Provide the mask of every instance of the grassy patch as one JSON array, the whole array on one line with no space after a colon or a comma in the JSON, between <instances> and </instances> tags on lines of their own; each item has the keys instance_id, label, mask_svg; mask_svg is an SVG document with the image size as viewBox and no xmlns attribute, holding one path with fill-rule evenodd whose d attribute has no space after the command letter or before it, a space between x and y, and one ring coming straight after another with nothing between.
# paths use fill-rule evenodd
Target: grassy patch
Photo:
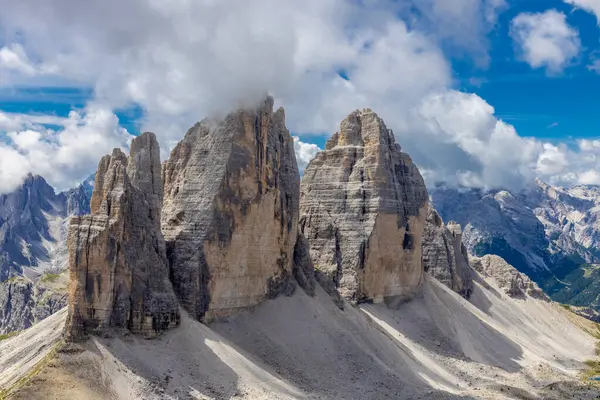
<instances>
[{"instance_id":1,"label":"grassy patch","mask_svg":"<svg viewBox=\"0 0 600 400\"><path fill-rule=\"evenodd\" d=\"M59 279L60 275L61 274L49 273L45 273L40 279L41 282L44 283L49 283L54 282Z\"/></svg>"},{"instance_id":2,"label":"grassy patch","mask_svg":"<svg viewBox=\"0 0 600 400\"><path fill-rule=\"evenodd\" d=\"M54 358L62 346L64 342L60 341L55 344L48 354L43 358L32 368L30 372L25 375L10 387L6 389L0 388L0 400L8 400L10 394L11 394L23 387L32 380L35 376L39 374L44 367L50 360Z\"/></svg>"},{"instance_id":3,"label":"grassy patch","mask_svg":"<svg viewBox=\"0 0 600 400\"><path fill-rule=\"evenodd\" d=\"M584 372L584 379L588 380L593 377L600 376L600 361L592 360L588 360L584 363L588 366L588 370Z\"/></svg>"},{"instance_id":4,"label":"grassy patch","mask_svg":"<svg viewBox=\"0 0 600 400\"><path fill-rule=\"evenodd\" d=\"M17 335L21 332L19 331L14 331L16 332L12 332L5 334L1 334L0 337L0 341L8 339Z\"/></svg>"},{"instance_id":5,"label":"grassy patch","mask_svg":"<svg viewBox=\"0 0 600 400\"><path fill-rule=\"evenodd\" d=\"M584 362L588 366L588 370L584 371L583 377L586 381L593 377L600 377L600 360L588 360ZM600 324L595 323L596 331L594 332L589 332L592 336L599 340L596 344L595 349L596 356L600 356ZM598 384L600 384L600 381L592 381Z\"/></svg>"},{"instance_id":6,"label":"grassy patch","mask_svg":"<svg viewBox=\"0 0 600 400\"><path fill-rule=\"evenodd\" d=\"M566 304L560 304L561 306L562 307L567 310L570 311L572 311L572 309L570 305Z\"/></svg>"}]
</instances>

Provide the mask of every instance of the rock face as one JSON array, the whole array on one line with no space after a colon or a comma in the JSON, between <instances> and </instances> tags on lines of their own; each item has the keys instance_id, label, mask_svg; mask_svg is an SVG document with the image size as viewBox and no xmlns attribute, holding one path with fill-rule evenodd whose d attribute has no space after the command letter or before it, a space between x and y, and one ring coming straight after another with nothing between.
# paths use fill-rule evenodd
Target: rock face
<instances>
[{"instance_id":1,"label":"rock face","mask_svg":"<svg viewBox=\"0 0 600 400\"><path fill-rule=\"evenodd\" d=\"M469 253L478 256L494 254L504 258L507 262L539 284L553 300L577 306L590 306L600 311L600 285L597 278L600 274L596 265L600 264L597 246L600 241L600 188L593 186L577 186L570 188L555 187L538 180L534 184L520 191L463 189L439 187L430 192L436 209L444 219L458 221L464 228L463 240Z\"/></svg>"},{"instance_id":2,"label":"rock face","mask_svg":"<svg viewBox=\"0 0 600 400\"><path fill-rule=\"evenodd\" d=\"M220 121L206 119L192 127L181 142L173 150L169 159L163 166L165 196L162 217L162 229L167 242L172 282L182 305L196 318L209 320L226 316L237 310L251 306L282 293L291 293L296 286L291 282L297 233L299 202L299 176L292 139L286 127L283 108L273 112L273 99L269 98L256 109L236 111Z\"/></svg>"},{"instance_id":3,"label":"rock face","mask_svg":"<svg viewBox=\"0 0 600 400\"><path fill-rule=\"evenodd\" d=\"M85 338L88 333L103 335L128 331L150 337L179 323L178 304L169 281L165 242L160 230L160 209L162 198L162 186L158 143L153 133L145 133L133 140L129 158L118 149L114 150L111 156L104 156L98 166L90 209L91 215L72 218L68 235L69 263L71 277L69 299L69 316L66 328L66 339L75 340Z\"/></svg>"},{"instance_id":4,"label":"rock face","mask_svg":"<svg viewBox=\"0 0 600 400\"><path fill-rule=\"evenodd\" d=\"M39 281L45 277L56 275L67 268L67 258L66 241L69 216L82 214L89 209L90 196L85 182L77 188L57 194L51 186L40 176L29 175L21 186L12 192L0 195L0 334L23 329L42 319L66 305L66 291L64 286L49 285Z\"/></svg>"},{"instance_id":5,"label":"rock face","mask_svg":"<svg viewBox=\"0 0 600 400\"><path fill-rule=\"evenodd\" d=\"M369 300L380 301L387 297L411 297L417 290L423 281L423 270L421 260L421 241L425 222L428 197L424 182L417 168L407 154L402 152L391 131L387 129L383 121L371 110L357 110L342 121L339 131L328 140L325 150L317 154L307 167L301 183L300 229L310 244L310 255L316 270L328 276L334 283L343 297L353 302L359 302Z\"/></svg>"},{"instance_id":6,"label":"rock face","mask_svg":"<svg viewBox=\"0 0 600 400\"><path fill-rule=\"evenodd\" d=\"M23 330L44 319L67 305L67 297L66 288L60 287L40 281L33 283L27 279L22 277L15 277L0 284L0 334Z\"/></svg>"},{"instance_id":7,"label":"rock face","mask_svg":"<svg viewBox=\"0 0 600 400\"><path fill-rule=\"evenodd\" d=\"M486 278L490 277L494 279L500 288L504 289L509 296L517 298L522 298L528 296L539 299L549 301L548 297L537 284L524 274L518 272L515 268L500 257L495 255L487 255L480 258L474 257L470 257L470 263L472 267Z\"/></svg>"},{"instance_id":8,"label":"rock face","mask_svg":"<svg viewBox=\"0 0 600 400\"><path fill-rule=\"evenodd\" d=\"M76 188L67 191L60 194L64 200L67 214L68 216L77 215L85 215L90 213L90 203L93 192L93 186L95 177L95 173L89 177Z\"/></svg>"},{"instance_id":9,"label":"rock face","mask_svg":"<svg viewBox=\"0 0 600 400\"><path fill-rule=\"evenodd\" d=\"M423 265L426 272L468 300L473 290L473 279L470 267L468 261L468 256L466 248L462 242L462 230L460 225L451 221L445 227L441 218L433 207L429 205L426 223L424 231L422 247L423 257Z\"/></svg>"}]
</instances>

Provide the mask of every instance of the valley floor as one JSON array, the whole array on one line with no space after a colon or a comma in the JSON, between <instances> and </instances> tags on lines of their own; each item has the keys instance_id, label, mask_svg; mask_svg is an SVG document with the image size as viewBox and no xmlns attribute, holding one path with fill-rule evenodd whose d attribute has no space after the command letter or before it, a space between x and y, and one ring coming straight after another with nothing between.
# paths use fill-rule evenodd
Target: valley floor
<instances>
[{"instance_id":1,"label":"valley floor","mask_svg":"<svg viewBox=\"0 0 600 400\"><path fill-rule=\"evenodd\" d=\"M255 309L206 327L183 314L182 325L156 340L145 340L132 336L115 339L93 338L82 345L65 345L27 384L18 384L11 398L20 399L292 399L551 399L593 399L600 395L599 387L587 385L580 377L584 361L595 358L596 325L565 310L556 304L530 298L513 300L492 282L478 278L471 302L467 301L434 280L427 278L422 294L410 302L390 308L382 304L367 304L357 308L348 305L341 312L319 287L315 299L305 295L299 288L294 296L267 301ZM64 310L19 335L0 342L0 387L10 388L50 351L58 340L66 314Z\"/></svg>"}]
</instances>

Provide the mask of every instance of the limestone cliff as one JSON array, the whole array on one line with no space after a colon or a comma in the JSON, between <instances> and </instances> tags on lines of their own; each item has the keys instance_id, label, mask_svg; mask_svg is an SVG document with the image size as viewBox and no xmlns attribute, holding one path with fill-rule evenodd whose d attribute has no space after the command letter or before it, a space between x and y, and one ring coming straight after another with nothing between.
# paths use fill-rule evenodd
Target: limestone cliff
<instances>
[{"instance_id":1,"label":"limestone cliff","mask_svg":"<svg viewBox=\"0 0 600 400\"><path fill-rule=\"evenodd\" d=\"M516 270L516 268L509 264L501 257L494 255L486 255L480 258L476 257L470 257L470 263L474 270L482 274L484 278L491 278L495 280L499 287L505 290L505 293L512 297L522 298L527 295L539 299L549 301L548 296L543 292L541 288L526 275Z\"/></svg>"},{"instance_id":2,"label":"limestone cliff","mask_svg":"<svg viewBox=\"0 0 600 400\"><path fill-rule=\"evenodd\" d=\"M423 265L426 272L462 296L468 299L473 289L473 279L468 260L468 256L466 248L462 242L462 230L460 225L451 221L445 226L441 218L433 207L429 205L427 216L422 245L423 259Z\"/></svg>"},{"instance_id":3,"label":"limestone cliff","mask_svg":"<svg viewBox=\"0 0 600 400\"><path fill-rule=\"evenodd\" d=\"M211 319L226 316L237 310L255 305L265 299L293 291L295 286L291 281L297 232L299 201L299 176L292 139L286 127L283 108L273 112L273 99L269 97L258 108L236 111L221 120L205 119L190 129L183 140L172 150L169 160L163 165L165 196L162 217L162 229L167 242L172 282L182 305L198 319Z\"/></svg>"},{"instance_id":4,"label":"limestone cliff","mask_svg":"<svg viewBox=\"0 0 600 400\"><path fill-rule=\"evenodd\" d=\"M64 274L47 274L35 283L24 277L14 277L0 284L0 335L23 330L46 318L67 305L67 294Z\"/></svg>"},{"instance_id":5,"label":"limestone cliff","mask_svg":"<svg viewBox=\"0 0 600 400\"><path fill-rule=\"evenodd\" d=\"M301 183L300 229L310 244L310 255L316 270L326 275L334 282L342 296L354 302L370 300L381 301L386 297L408 298L417 291L423 281L423 270L421 260L421 242L425 222L428 197L424 182L417 168L407 154L402 152L391 131L387 129L383 120L370 110L356 110L342 121L339 131L328 140L325 150L317 154L307 167Z\"/></svg>"},{"instance_id":6,"label":"limestone cliff","mask_svg":"<svg viewBox=\"0 0 600 400\"><path fill-rule=\"evenodd\" d=\"M91 215L71 218L68 239L70 277L69 314L66 330L67 339L78 340L90 333L103 335L128 331L150 337L179 323L178 304L169 281L165 242L160 230L159 218L162 198L162 186L158 144L153 133L145 133L133 140L129 157L116 148L111 155L103 157L98 166L90 208Z\"/></svg>"}]
</instances>

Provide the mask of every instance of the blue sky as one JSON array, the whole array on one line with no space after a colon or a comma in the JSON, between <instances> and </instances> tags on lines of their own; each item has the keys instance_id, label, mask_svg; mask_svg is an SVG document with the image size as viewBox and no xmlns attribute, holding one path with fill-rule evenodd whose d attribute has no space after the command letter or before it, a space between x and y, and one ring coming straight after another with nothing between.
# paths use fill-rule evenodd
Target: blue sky
<instances>
[{"instance_id":1,"label":"blue sky","mask_svg":"<svg viewBox=\"0 0 600 400\"><path fill-rule=\"evenodd\" d=\"M296 149L301 169L334 131L340 120L354 108L371 107L382 115L404 149L412 155L430 184L441 181L467 186L494 187L520 186L538 176L555 184L600 184L600 113L600 74L589 67L600 57L600 31L594 11L600 12L600 4L585 0L379 0L364 3L351 0L310 0L302 6L290 1L258 0L250 8L238 5L233 13L226 3L210 5L181 2L164 8L146 0L124 6L116 0L90 2L84 7L73 0L65 0L53 6L38 0L11 3L0 18L0 156L13 161L0 164L0 180L15 185L26 169L45 175L56 187L67 187L90 173L98 157L113 146L127 146L127 132L134 135L145 129L157 132L165 156L190 125L208 115L218 115L268 90L286 110L288 127L299 139ZM40 157L56 150L58 157ZM255 18L248 20L246 14L256 12ZM536 44L526 52L528 42Z\"/></svg>"},{"instance_id":2,"label":"blue sky","mask_svg":"<svg viewBox=\"0 0 600 400\"><path fill-rule=\"evenodd\" d=\"M514 125L521 135L560 140L571 138L583 138L598 137L600 132L600 76L587 68L596 53L600 52L600 36L596 18L593 14L577 9L560 1L525 0L511 2L512 7L500 15L497 27L490 35L490 64L488 69L477 68L470 62L458 61L454 63L454 69L462 90L477 93L495 107L497 116ZM515 46L508 33L510 21L521 12L542 12L548 9L555 9L565 13L569 24L578 30L584 51L573 66L567 68L564 73L549 77L543 69L533 69L527 64L518 60L515 56ZM473 78L477 81L475 85L471 82Z\"/></svg>"},{"instance_id":3,"label":"blue sky","mask_svg":"<svg viewBox=\"0 0 600 400\"><path fill-rule=\"evenodd\" d=\"M510 0L508 9L500 14L497 26L488 34L490 62L487 66L478 65L472 58L462 55L452 55L452 49L445 49L451 56L453 72L457 87L462 91L477 93L495 108L497 116L515 126L520 135L543 138L553 141L565 141L578 138L597 138L600 134L600 76L587 68L597 53L600 59L600 33L595 15L558 0ZM549 9L565 12L569 24L578 29L584 52L578 58L577 62L558 75L548 76L544 69L533 69L527 64L517 59L515 45L509 34L510 21L521 12L542 12ZM0 110L18 113L51 113L66 117L72 108L81 109L92 96L93 88L45 87L29 87L25 88L0 88ZM143 114L143 109L136 105L122 109L116 110L121 125L134 134L140 133L138 120ZM301 139L323 147L329 133L300 135Z\"/></svg>"}]
</instances>

